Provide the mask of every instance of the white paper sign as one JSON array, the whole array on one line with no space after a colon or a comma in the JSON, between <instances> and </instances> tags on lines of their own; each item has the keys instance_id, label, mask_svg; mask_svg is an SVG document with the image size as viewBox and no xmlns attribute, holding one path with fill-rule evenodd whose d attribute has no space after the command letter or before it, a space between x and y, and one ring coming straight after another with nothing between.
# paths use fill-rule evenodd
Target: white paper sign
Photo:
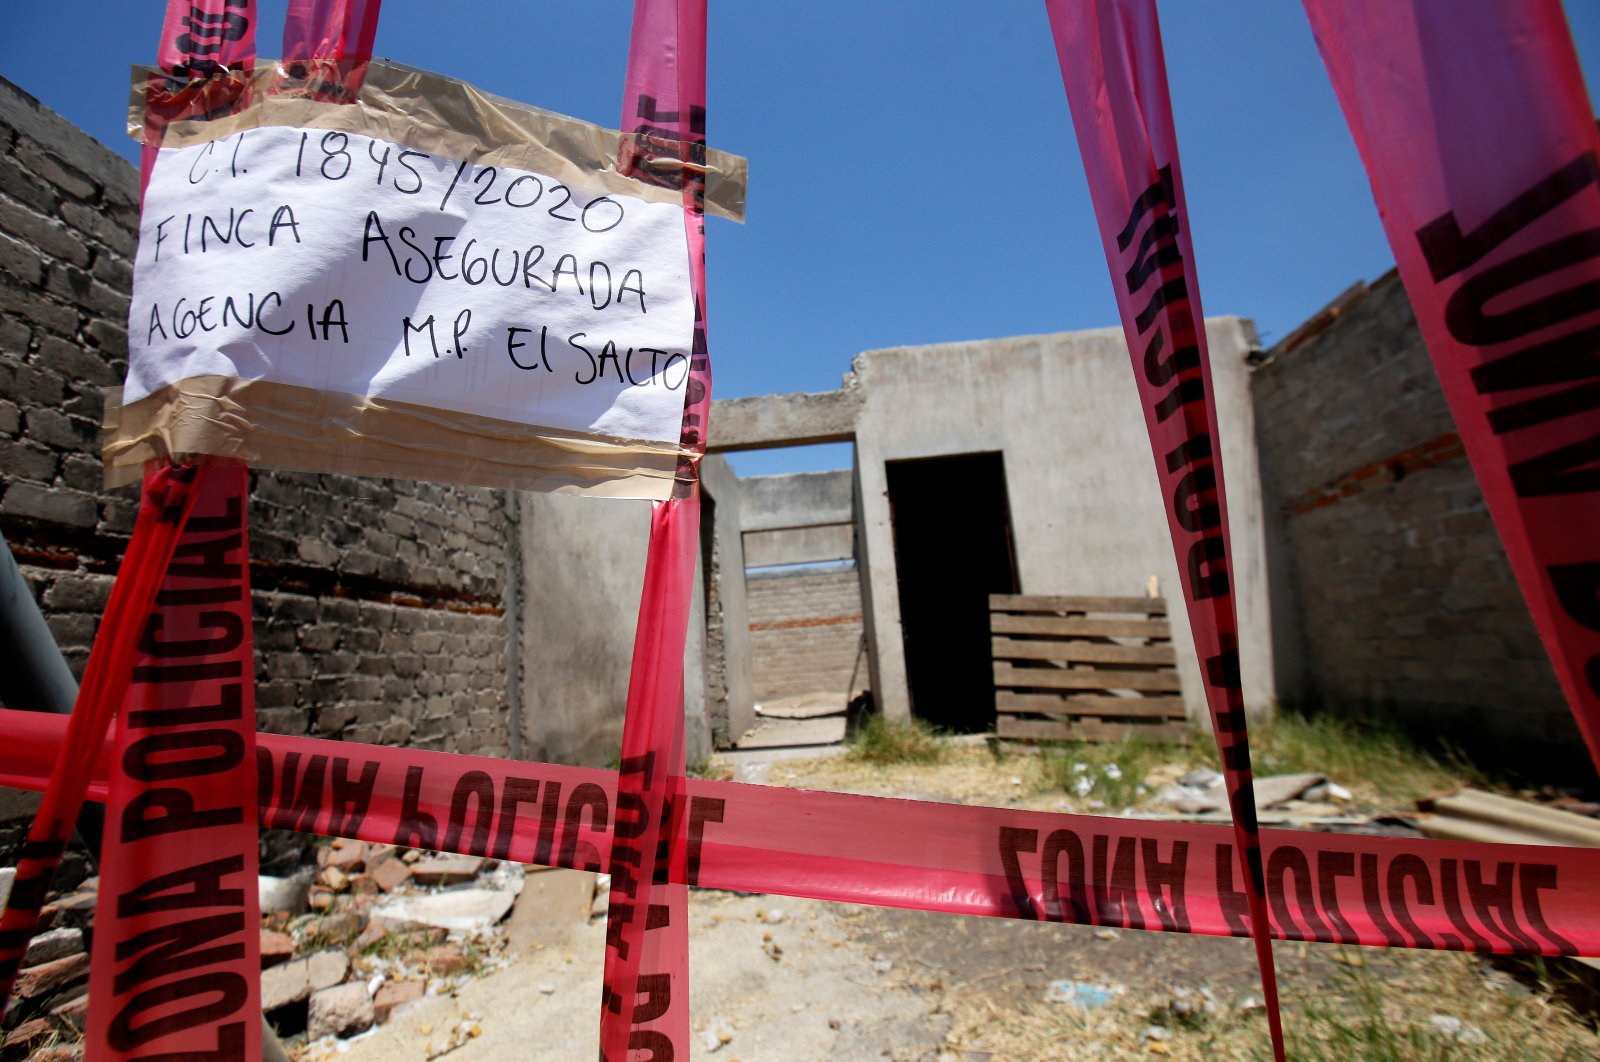
<instances>
[{"instance_id":1,"label":"white paper sign","mask_svg":"<svg viewBox=\"0 0 1600 1062\"><path fill-rule=\"evenodd\" d=\"M268 126L189 148L161 150L143 205L130 318L130 364L125 404L189 376L220 375L389 399L553 428L677 444L694 322L682 208L618 195L592 195L540 174L443 158L396 143L335 131Z\"/></svg>"}]
</instances>

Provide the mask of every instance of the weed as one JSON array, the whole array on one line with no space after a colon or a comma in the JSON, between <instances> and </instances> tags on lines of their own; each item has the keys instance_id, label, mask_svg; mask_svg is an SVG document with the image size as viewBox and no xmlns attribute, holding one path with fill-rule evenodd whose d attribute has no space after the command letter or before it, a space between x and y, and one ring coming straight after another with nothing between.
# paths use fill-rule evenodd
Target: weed
<instances>
[{"instance_id":1,"label":"weed","mask_svg":"<svg viewBox=\"0 0 1600 1062\"><path fill-rule=\"evenodd\" d=\"M427 949L441 943L444 939L428 929L389 932L364 945L359 951L362 956L398 961L409 955L425 953Z\"/></svg>"},{"instance_id":2,"label":"weed","mask_svg":"<svg viewBox=\"0 0 1600 1062\"><path fill-rule=\"evenodd\" d=\"M1040 750L1039 765L1046 787L1061 790L1082 798L1100 800L1109 808L1125 808L1138 802L1145 777L1151 769L1168 758L1170 752L1134 737L1130 737L1114 743L1089 743L1046 746Z\"/></svg>"},{"instance_id":3,"label":"weed","mask_svg":"<svg viewBox=\"0 0 1600 1062\"><path fill-rule=\"evenodd\" d=\"M1310 716L1283 707L1272 717L1250 726L1253 767L1258 774L1319 772L1346 784L1366 783L1378 787L1392 799L1406 802L1464 784L1485 784L1478 772L1456 756L1444 762L1419 747L1392 723L1375 717L1350 717L1325 714ZM1196 734L1191 754L1206 766L1219 766L1215 743L1209 735Z\"/></svg>"},{"instance_id":4,"label":"weed","mask_svg":"<svg viewBox=\"0 0 1600 1062\"><path fill-rule=\"evenodd\" d=\"M353 924L331 932L314 932L307 935L296 949L300 952L309 952L327 948L343 948L359 937L363 927L359 924Z\"/></svg>"},{"instance_id":5,"label":"weed","mask_svg":"<svg viewBox=\"0 0 1600 1062\"><path fill-rule=\"evenodd\" d=\"M1294 1056L1306 1059L1342 1059L1359 1058L1382 1062L1398 1062L1403 1059L1449 1058L1450 1043L1427 1037L1417 1028L1397 1029L1386 1015L1383 983L1363 967L1345 966L1336 973L1337 989L1330 997L1308 998L1302 1006L1302 1032L1292 1036Z\"/></svg>"},{"instance_id":6,"label":"weed","mask_svg":"<svg viewBox=\"0 0 1600 1062\"><path fill-rule=\"evenodd\" d=\"M911 763L928 764L940 762L947 751L938 739L938 731L921 720L890 720L881 715L867 717L849 739L850 757L858 761L880 765Z\"/></svg>"},{"instance_id":7,"label":"weed","mask_svg":"<svg viewBox=\"0 0 1600 1062\"><path fill-rule=\"evenodd\" d=\"M1490 991L1477 961L1462 955L1408 957L1408 971L1377 973L1360 958L1341 947L1339 953L1348 963L1334 975L1334 984L1313 993L1299 992L1299 1007L1289 1010L1289 1056L1313 1062L1358 1058L1380 1062L1464 1062L1471 1060L1571 1060L1592 1057L1593 1037L1572 1015L1549 1001L1548 991L1527 995L1517 991ZM1428 1012L1435 1009L1468 1016L1470 1021Z\"/></svg>"}]
</instances>

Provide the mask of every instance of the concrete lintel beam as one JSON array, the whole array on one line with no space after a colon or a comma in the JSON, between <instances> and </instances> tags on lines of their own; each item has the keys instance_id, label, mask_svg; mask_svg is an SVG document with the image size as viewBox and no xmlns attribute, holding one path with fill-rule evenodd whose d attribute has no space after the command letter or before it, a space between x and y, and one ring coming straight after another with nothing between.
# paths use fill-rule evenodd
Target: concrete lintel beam
<instances>
[{"instance_id":1,"label":"concrete lintel beam","mask_svg":"<svg viewBox=\"0 0 1600 1062\"><path fill-rule=\"evenodd\" d=\"M708 452L721 453L790 446L853 441L861 402L859 391L837 390L828 392L785 394L714 400L709 429Z\"/></svg>"}]
</instances>

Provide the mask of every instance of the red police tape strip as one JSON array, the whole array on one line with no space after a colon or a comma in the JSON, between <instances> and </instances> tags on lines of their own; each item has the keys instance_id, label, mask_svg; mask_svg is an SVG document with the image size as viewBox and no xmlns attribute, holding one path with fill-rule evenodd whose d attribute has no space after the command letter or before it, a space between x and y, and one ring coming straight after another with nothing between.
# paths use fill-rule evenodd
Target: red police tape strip
<instances>
[{"instance_id":1,"label":"red police tape strip","mask_svg":"<svg viewBox=\"0 0 1600 1062\"><path fill-rule=\"evenodd\" d=\"M600 1058L621 1060L636 1050L648 1050L652 1060L669 1060L688 1044L688 995L685 975L671 976L674 963L687 973L687 890L658 877L684 793L684 657L699 536L699 499L693 497L655 502L616 784L613 844L605 864L611 876L602 996Z\"/></svg>"},{"instance_id":2,"label":"red police tape strip","mask_svg":"<svg viewBox=\"0 0 1600 1062\"><path fill-rule=\"evenodd\" d=\"M254 1009L253 836L242 807L257 765L261 824L612 872L600 1055L673 1058L687 1041L687 884L974 914L1237 936L1266 921L1278 937L1407 947L1598 955L1596 852L1255 830L1214 409L1154 6L1149 0L1102 0L1090 5L1049 5L1096 205L1138 376L1235 815L1235 833L1213 827L977 808L691 781L683 773L682 655L699 517L692 458L681 471L678 496L656 507L619 773L260 735L252 758L248 595L244 580L244 471L236 470L184 542L200 560L168 572L160 610L147 616L137 594L166 569L158 534L136 539L85 688L95 692L72 721L3 713L14 744L0 752L0 780L48 791L10 910L0 928L0 974L11 977L54 861L135 640L143 654L115 756L102 749L95 785L112 818L95 963L91 1058L153 1047L168 1057L257 1057L247 1015ZM1596 490L1579 465L1597 452L1572 419L1489 450L1489 429L1464 433L1508 547L1593 746L1595 700L1573 689L1586 656L1588 687L1600 687L1591 612L1600 569L1550 528L1594 525L1592 508L1538 508L1526 498ZM711 382L705 342L700 156L704 143L704 0L637 0L619 167L682 189L698 311L683 429L687 452L701 452ZM1514 287L1597 256L1568 238L1495 266L1497 247L1598 180L1591 129L1587 153L1518 196L1466 238L1449 211L1416 232L1434 277L1471 276L1449 299L1451 335L1462 343L1488 347L1585 313L1591 282L1494 315L1482 304ZM169 4L153 118L204 117L230 109L248 83L227 74L254 61L253 0ZM359 0L293 0L285 50L303 56L318 96L346 99L370 53L378 3ZM1543 343L1538 371L1490 386L1478 374L1530 364L1526 349L1471 370L1480 393L1576 379L1579 333ZM1582 387L1487 412L1489 428L1502 434L1547 424L1600 403ZM1276 1051L1282 1055L1270 948L1257 937ZM1347 85L1339 86L1371 169L1376 165ZM1459 419L1466 368L1444 381ZM1409 289L1421 259L1400 254ZM1428 341L1446 376L1437 326ZM1382 199L1395 181L1373 169ZM139 520L172 521L147 504Z\"/></svg>"},{"instance_id":3,"label":"red police tape strip","mask_svg":"<svg viewBox=\"0 0 1600 1062\"><path fill-rule=\"evenodd\" d=\"M90 974L92 999L86 1038L91 1058L131 1057L257 1059L261 1057L257 862L254 662L245 521L249 474L243 466L210 467L149 616L121 635L137 643L128 696L119 713L110 778Z\"/></svg>"},{"instance_id":4,"label":"red police tape strip","mask_svg":"<svg viewBox=\"0 0 1600 1062\"><path fill-rule=\"evenodd\" d=\"M1060 65L1144 413L1184 598L1223 771L1253 922L1265 918L1262 856L1256 818L1241 672L1222 452L1199 289L1155 0L1046 0ZM1259 936L1256 947L1274 1056L1282 1062L1284 1046L1271 942Z\"/></svg>"},{"instance_id":5,"label":"red police tape strip","mask_svg":"<svg viewBox=\"0 0 1600 1062\"><path fill-rule=\"evenodd\" d=\"M699 540L698 472L693 459L682 457L673 497L654 508L630 679L616 797L616 840L606 864L611 874L599 1048L601 1060L646 1057L657 1062L689 1056L687 889L666 879L662 863L685 801L684 656ZM706 0L636 0L624 97L618 170L681 191L695 311L690 366L679 451L703 455L712 384L705 332L704 177Z\"/></svg>"},{"instance_id":6,"label":"red police tape strip","mask_svg":"<svg viewBox=\"0 0 1600 1062\"><path fill-rule=\"evenodd\" d=\"M285 75L276 87L277 92L289 91L327 102L346 103L355 102L372 55L382 0L290 0L286 14L281 52Z\"/></svg>"},{"instance_id":7,"label":"red police tape strip","mask_svg":"<svg viewBox=\"0 0 1600 1062\"><path fill-rule=\"evenodd\" d=\"M157 68L148 83L145 138L141 153L141 198L155 161L165 126L173 122L192 119L201 120L228 114L249 100L250 78L256 55L256 23L255 0L169 0L158 45Z\"/></svg>"},{"instance_id":8,"label":"red police tape strip","mask_svg":"<svg viewBox=\"0 0 1600 1062\"><path fill-rule=\"evenodd\" d=\"M117 744L102 852L90 981L98 1005L90 1010L85 1045L89 1060L130 1057L259 1060L261 1054L256 830L246 810L253 798L255 758L254 655L251 633L246 520L248 473L242 465L211 465L195 471L191 506L202 514L183 525L177 547L160 556L129 557L117 584L159 582L160 591L131 611L105 617L93 655L111 658L119 693L91 705L98 727L67 747L64 759L82 761L105 734L103 719L117 708ZM163 129L170 121L226 115L248 100L255 55L255 0L169 0L146 102L147 137L141 158L141 196L150 179ZM174 475L173 469L152 468L146 479ZM152 501L148 491L141 504L141 522Z\"/></svg>"},{"instance_id":9,"label":"red police tape strip","mask_svg":"<svg viewBox=\"0 0 1600 1062\"><path fill-rule=\"evenodd\" d=\"M112 590L70 718L56 720L63 737L51 759L43 765L36 788L45 793L18 856L14 881L0 924L0 1011L4 1010L37 921L39 911L74 828L90 776L92 751L104 743L114 709L121 703L130 680L136 640L128 635L144 622L199 490L213 470L189 466L154 469L145 477L138 516L119 576Z\"/></svg>"},{"instance_id":10,"label":"red police tape strip","mask_svg":"<svg viewBox=\"0 0 1600 1062\"><path fill-rule=\"evenodd\" d=\"M1248 936L1249 910L1237 876L1229 827L1024 811L688 779L680 805L670 809L664 877L677 884L944 912L1212 935ZM1600 849L1485 844L1268 829L1261 832L1272 935L1285 939L1428 949L1600 957ZM257 743L260 825L570 868L601 870L611 863L618 774L603 770L262 734ZM60 751L66 724L60 717L0 710L7 745L0 752L0 784L37 790ZM104 799L110 745L98 759L90 797Z\"/></svg>"},{"instance_id":11,"label":"red police tape strip","mask_svg":"<svg viewBox=\"0 0 1600 1062\"><path fill-rule=\"evenodd\" d=\"M1367 5L1305 0L1317 42L1371 180L1389 242L1469 458L1555 671L1596 764L1600 763L1600 451L1600 137L1560 0L1486 0L1446 5L1409 0Z\"/></svg>"},{"instance_id":12,"label":"red police tape strip","mask_svg":"<svg viewBox=\"0 0 1600 1062\"><path fill-rule=\"evenodd\" d=\"M372 55L382 0L290 0L286 14L281 55L285 60L313 59L320 63L366 62Z\"/></svg>"}]
</instances>

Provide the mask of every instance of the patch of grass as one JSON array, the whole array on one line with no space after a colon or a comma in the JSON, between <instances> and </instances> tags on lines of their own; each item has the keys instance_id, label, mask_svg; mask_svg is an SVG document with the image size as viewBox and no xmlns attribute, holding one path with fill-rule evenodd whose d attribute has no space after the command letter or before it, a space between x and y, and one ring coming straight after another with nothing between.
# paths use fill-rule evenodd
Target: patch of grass
<instances>
[{"instance_id":1,"label":"patch of grass","mask_svg":"<svg viewBox=\"0 0 1600 1062\"><path fill-rule=\"evenodd\" d=\"M1108 808L1125 808L1138 802L1145 795L1139 792L1149 771L1171 758L1171 750L1150 744L1135 737L1112 743L1076 743L1041 747L1038 763L1046 787L1061 790L1082 799L1103 801Z\"/></svg>"},{"instance_id":2,"label":"patch of grass","mask_svg":"<svg viewBox=\"0 0 1600 1062\"><path fill-rule=\"evenodd\" d=\"M1325 962L1294 961L1291 949L1335 949L1331 946L1278 944L1288 1058L1296 1062L1576 1062L1600 1057L1600 1038L1580 1017L1541 989L1531 990L1461 953L1339 949L1342 971ZM1265 1016L1255 983L1216 987L1216 1004L1182 1009L1172 988L1154 992L1164 976L1177 976L1190 986L1189 1001L1197 1003L1194 961L1181 959L1175 937L1173 950L1151 950L1149 976L1141 976L1119 1000L1089 1012L985 988L982 983L946 986L942 1008L952 1016L951 1043L996 1060L1071 1062L1147 1062L1156 1056L1180 1062L1269 1062L1271 1055ZM1146 1032L1152 1024L1166 1031L1166 1039L1152 1042Z\"/></svg>"},{"instance_id":3,"label":"patch of grass","mask_svg":"<svg viewBox=\"0 0 1600 1062\"><path fill-rule=\"evenodd\" d=\"M905 764L932 764L943 760L946 750L938 739L938 731L920 719L890 720L881 715L871 715L859 725L849 739L850 757L858 761L880 765Z\"/></svg>"},{"instance_id":4,"label":"patch of grass","mask_svg":"<svg viewBox=\"0 0 1600 1062\"><path fill-rule=\"evenodd\" d=\"M1289 1032L1290 1049L1296 1058L1338 1060L1359 1058L1381 1062L1398 1062L1403 1059L1452 1058L1455 1043L1428 1036L1414 1026L1398 1029L1386 1013L1383 982L1364 968L1345 967L1338 971L1335 993L1304 1000L1299 1033Z\"/></svg>"},{"instance_id":5,"label":"patch of grass","mask_svg":"<svg viewBox=\"0 0 1600 1062\"><path fill-rule=\"evenodd\" d=\"M399 960L411 953L424 951L438 942L430 938L426 931L397 931L387 933L364 945L359 952L360 956L395 960Z\"/></svg>"},{"instance_id":6,"label":"patch of grass","mask_svg":"<svg viewBox=\"0 0 1600 1062\"><path fill-rule=\"evenodd\" d=\"M1315 1062L1358 1058L1378 1062L1465 1062L1469 1060L1575 1060L1594 1057L1595 1037L1569 1012L1550 1001L1548 989L1531 995L1490 987L1474 959L1465 955L1442 954L1413 960L1407 973L1392 981L1356 958L1336 973L1333 989L1301 994L1297 1015L1286 1012L1290 1057ZM1434 1023L1438 1018L1459 1023L1454 1034Z\"/></svg>"},{"instance_id":7,"label":"patch of grass","mask_svg":"<svg viewBox=\"0 0 1600 1062\"><path fill-rule=\"evenodd\" d=\"M1319 772L1344 785L1370 784L1394 799L1408 802L1427 795L1466 784L1486 785L1481 773L1456 756L1444 760L1423 749L1392 723L1372 717L1350 717L1327 714L1309 716L1285 707L1266 721L1251 724L1249 732L1254 772L1259 775ZM1194 758L1207 766L1220 769L1215 743L1209 734L1197 733L1191 747Z\"/></svg>"}]
</instances>

